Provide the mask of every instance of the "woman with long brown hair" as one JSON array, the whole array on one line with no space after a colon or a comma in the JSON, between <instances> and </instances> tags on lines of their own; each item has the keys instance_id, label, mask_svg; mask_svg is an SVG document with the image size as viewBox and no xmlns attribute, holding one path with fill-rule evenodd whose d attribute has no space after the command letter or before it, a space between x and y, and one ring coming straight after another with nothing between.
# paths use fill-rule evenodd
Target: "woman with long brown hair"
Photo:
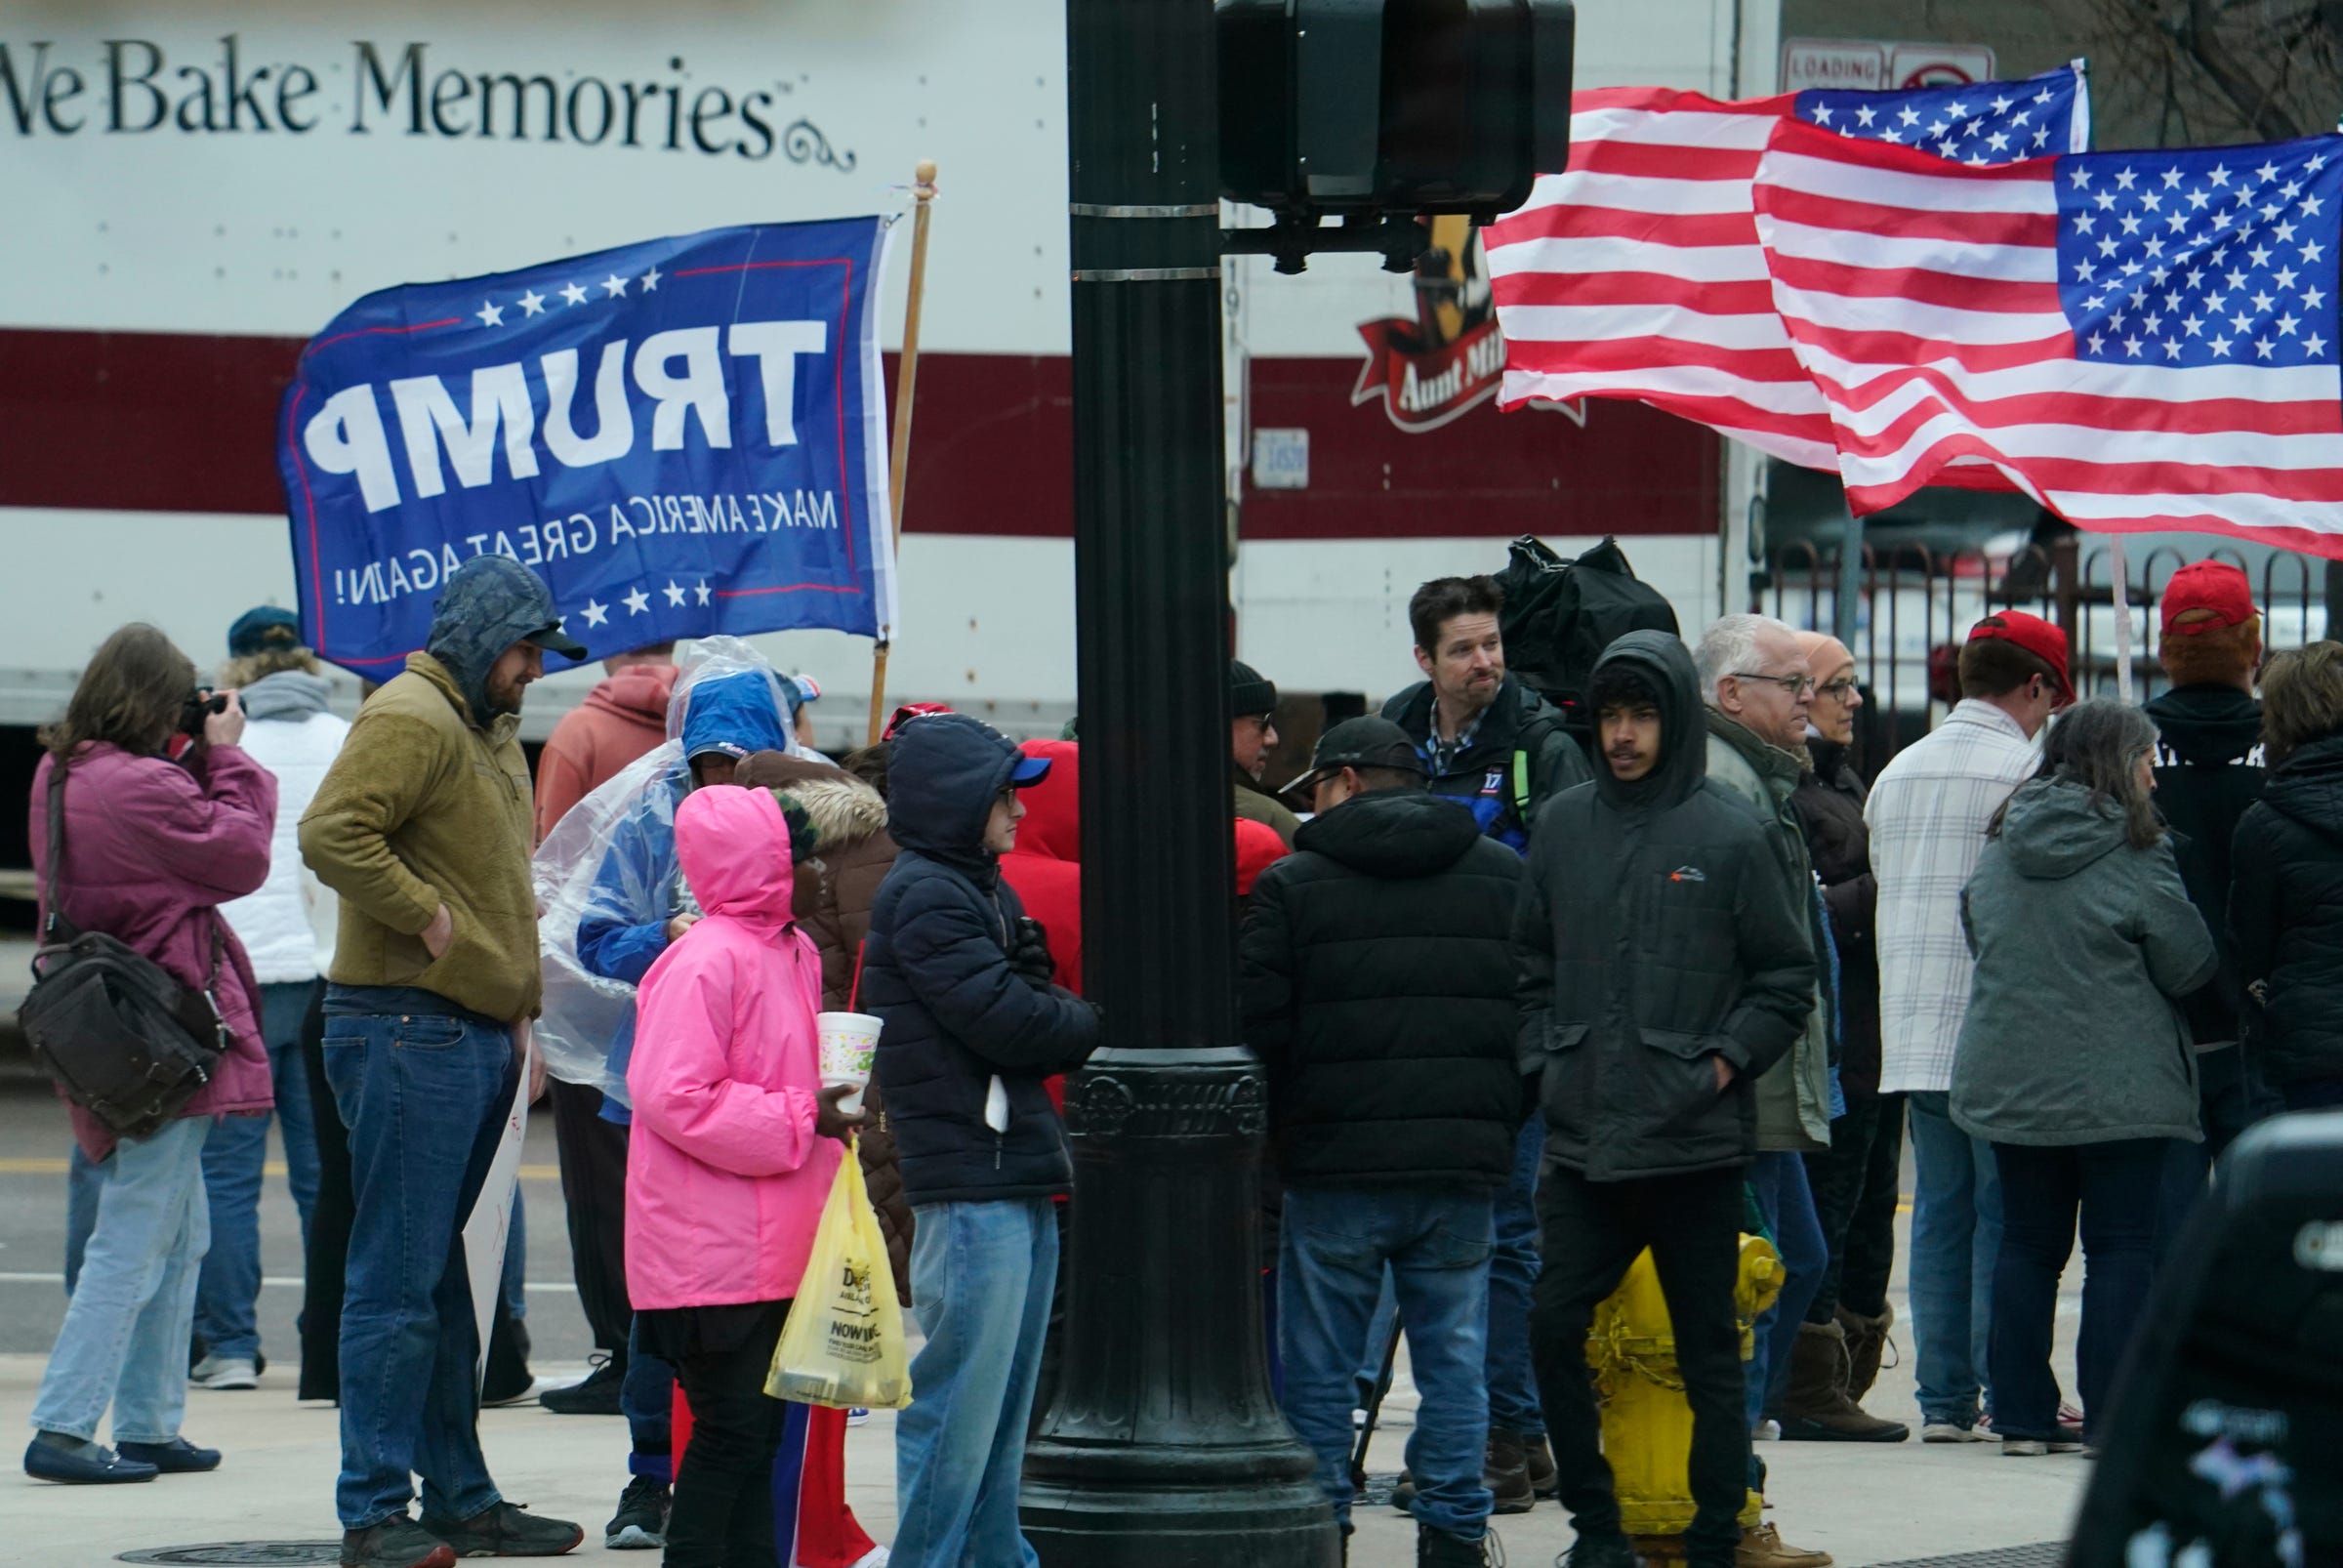
<instances>
[{"instance_id":1,"label":"woman with long brown hair","mask_svg":"<svg viewBox=\"0 0 2343 1568\"><path fill-rule=\"evenodd\" d=\"M144 1481L163 1471L211 1470L221 1456L180 1436L195 1289L210 1231L200 1161L214 1117L266 1114L272 1102L269 1066L255 1016L256 984L242 947L218 914L218 905L258 888L267 875L275 781L238 747L246 720L232 692L215 711L197 706L193 664L155 627L134 624L114 632L90 659L62 722L46 729L29 809L35 872L55 875L58 912L79 929L108 933L163 968L182 984L211 992L231 1041L209 1079L168 1126L146 1137L119 1138L80 1106L69 1107L77 1144L99 1173L98 1216L31 1417L38 1433L24 1455L27 1474L68 1484ZM52 790L62 799L62 853L54 869L48 861ZM113 1449L95 1441L110 1404ZM183 733L190 742L177 761L168 748Z\"/></svg>"}]
</instances>

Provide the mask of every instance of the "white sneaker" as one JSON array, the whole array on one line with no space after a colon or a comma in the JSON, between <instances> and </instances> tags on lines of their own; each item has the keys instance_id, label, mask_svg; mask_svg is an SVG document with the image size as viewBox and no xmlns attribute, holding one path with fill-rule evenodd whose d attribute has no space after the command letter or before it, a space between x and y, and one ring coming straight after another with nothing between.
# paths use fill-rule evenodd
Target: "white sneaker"
<instances>
[{"instance_id":1,"label":"white sneaker","mask_svg":"<svg viewBox=\"0 0 2343 1568\"><path fill-rule=\"evenodd\" d=\"M865 1425L870 1422L872 1413L869 1408L855 1407L848 1410L845 1415L844 1424L850 1428Z\"/></svg>"},{"instance_id":2,"label":"white sneaker","mask_svg":"<svg viewBox=\"0 0 2343 1568\"><path fill-rule=\"evenodd\" d=\"M1751 1439L1757 1441L1776 1441L1781 1439L1781 1427L1779 1422L1770 1419L1758 1422L1751 1429Z\"/></svg>"},{"instance_id":3,"label":"white sneaker","mask_svg":"<svg viewBox=\"0 0 2343 1568\"><path fill-rule=\"evenodd\" d=\"M1965 1427L1945 1423L1923 1424L1920 1436L1923 1443L1939 1444L1991 1442L1996 1440L1991 1432L1974 1427Z\"/></svg>"},{"instance_id":4,"label":"white sneaker","mask_svg":"<svg viewBox=\"0 0 2343 1568\"><path fill-rule=\"evenodd\" d=\"M241 1358L225 1358L208 1354L189 1372L190 1386L210 1390L257 1390L259 1380L254 1360Z\"/></svg>"}]
</instances>

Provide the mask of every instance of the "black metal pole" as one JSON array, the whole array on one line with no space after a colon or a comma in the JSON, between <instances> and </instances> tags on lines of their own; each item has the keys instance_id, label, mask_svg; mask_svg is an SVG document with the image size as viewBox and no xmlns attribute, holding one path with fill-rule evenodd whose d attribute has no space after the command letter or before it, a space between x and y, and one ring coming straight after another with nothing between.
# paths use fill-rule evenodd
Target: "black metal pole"
<instances>
[{"instance_id":1,"label":"black metal pole","mask_svg":"<svg viewBox=\"0 0 2343 1568\"><path fill-rule=\"evenodd\" d=\"M1024 1529L1049 1568L1329 1568L1338 1555L1331 1513L1268 1391L1259 1293L1256 1162L1267 1106L1259 1066L1237 1042L1233 944L1233 847L1228 777L1216 139L1213 10L1205 0L1068 0L1076 524L1086 989L1104 1008L1107 1045L1070 1085L1067 1109L1077 1173L1066 1341L1057 1393L1026 1457Z\"/></svg>"}]
</instances>

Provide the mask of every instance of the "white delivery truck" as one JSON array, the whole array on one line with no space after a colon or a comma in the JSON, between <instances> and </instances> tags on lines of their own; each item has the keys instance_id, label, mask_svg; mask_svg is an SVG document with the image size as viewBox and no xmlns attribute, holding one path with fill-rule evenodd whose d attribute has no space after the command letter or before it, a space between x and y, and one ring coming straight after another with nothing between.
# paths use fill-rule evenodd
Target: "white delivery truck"
<instances>
[{"instance_id":1,"label":"white delivery truck","mask_svg":"<svg viewBox=\"0 0 2343 1568\"><path fill-rule=\"evenodd\" d=\"M919 159L940 164L900 562L902 622L888 673L890 696L949 700L1022 733L1055 729L1074 708L1063 8L1049 0L857 0L854 4L583 0L349 5L327 0L17 0L0 21L0 774L22 795L35 725L58 713L88 650L124 620L152 620L208 665L238 612L296 593L275 448L280 396L305 340L358 295L394 283L486 273L632 240L725 225L903 209ZM1238 651L1288 689L1385 692L1415 678L1404 605L1425 577L1499 568L1510 536L1536 531L1565 553L1611 532L1693 628L1714 614L1753 465L1704 430L1629 403L1499 415L1493 401L1502 358L1469 233L1457 223L1418 278L1384 274L1375 257L1321 257L1298 278L1273 275L1267 258L1229 259L1224 318ZM1579 84L1666 83L1725 95L1770 89L1779 7L1764 0L1581 0ZM870 644L833 633L772 637L773 657L821 680L824 741L858 736L869 688ZM582 672L550 680L532 695L528 731L539 736L592 682ZM890 351L901 331L908 253L898 245L883 319ZM21 814L0 812L0 865L23 865Z\"/></svg>"}]
</instances>

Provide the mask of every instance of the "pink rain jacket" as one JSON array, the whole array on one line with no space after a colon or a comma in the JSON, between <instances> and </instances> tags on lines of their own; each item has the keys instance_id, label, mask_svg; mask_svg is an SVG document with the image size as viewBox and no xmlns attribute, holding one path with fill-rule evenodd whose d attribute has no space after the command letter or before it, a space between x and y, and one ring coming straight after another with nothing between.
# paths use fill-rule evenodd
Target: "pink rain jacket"
<instances>
[{"instance_id":1,"label":"pink rain jacket","mask_svg":"<svg viewBox=\"0 0 2343 1568\"><path fill-rule=\"evenodd\" d=\"M707 915L654 963L638 989L636 1043L626 1077L635 1107L628 1164L625 1259L630 1300L640 1310L794 1299L844 1145L817 1135L819 958L813 942L790 922L793 882L789 833L779 805L767 791L715 785L692 792L677 811L676 834L679 864Z\"/></svg>"},{"instance_id":2,"label":"pink rain jacket","mask_svg":"<svg viewBox=\"0 0 2343 1568\"><path fill-rule=\"evenodd\" d=\"M108 933L160 966L184 985L210 986L215 928L223 939L216 995L234 1043L180 1116L265 1113L273 1105L271 1072L257 1021L258 989L244 949L216 907L259 888L267 879L277 794L275 778L239 748L198 749L185 767L160 757L139 757L107 743L89 743L75 754L64 790L64 849L59 889L64 917L82 929ZM35 874L46 874L48 784L56 760L44 756L33 780L28 822ZM93 1115L71 1107L75 1137L92 1161L110 1156L116 1138Z\"/></svg>"}]
</instances>

